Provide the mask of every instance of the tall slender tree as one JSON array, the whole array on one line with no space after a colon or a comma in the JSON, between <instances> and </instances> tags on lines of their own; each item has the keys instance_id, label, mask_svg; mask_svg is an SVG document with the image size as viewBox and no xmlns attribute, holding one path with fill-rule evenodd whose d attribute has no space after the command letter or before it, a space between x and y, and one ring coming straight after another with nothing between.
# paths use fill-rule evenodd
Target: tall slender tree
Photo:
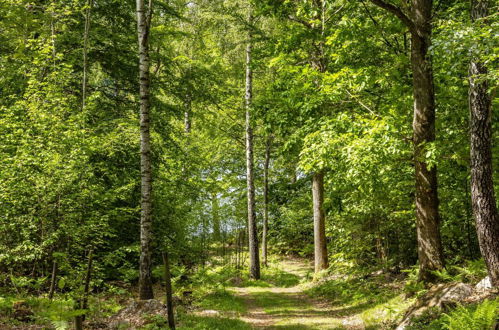
<instances>
[{"instance_id":1,"label":"tall slender tree","mask_svg":"<svg viewBox=\"0 0 499 330\"><path fill-rule=\"evenodd\" d=\"M328 268L328 261L326 240L325 227L325 215L323 207L324 197L324 174L323 170L318 172L314 173L312 183L313 207L314 229L314 257L315 273Z\"/></svg>"},{"instance_id":2,"label":"tall slender tree","mask_svg":"<svg viewBox=\"0 0 499 330\"><path fill-rule=\"evenodd\" d=\"M212 192L211 199L212 205L211 209L212 213L212 221L213 237L216 242L220 242L221 236L220 218L219 203L217 192Z\"/></svg>"},{"instance_id":3,"label":"tall slender tree","mask_svg":"<svg viewBox=\"0 0 499 330\"><path fill-rule=\"evenodd\" d=\"M269 168L271 152L271 136L267 136L265 147L264 170L264 185L263 189L264 207L263 217L262 240L262 264L267 266L267 238L268 230L269 208L269 185L268 181L269 177Z\"/></svg>"},{"instance_id":4,"label":"tall slender tree","mask_svg":"<svg viewBox=\"0 0 499 330\"><path fill-rule=\"evenodd\" d=\"M381 0L371 0L371 2L393 14L401 20L408 28L411 34L411 63L413 78L414 113L413 122L413 145L414 153L416 194L415 195L418 253L420 268L419 279L425 282L433 280L433 271L442 269L444 265L444 259L441 241L440 230L439 200L437 190L437 170L435 166L430 166L425 158L428 144L435 142L435 98L432 65L429 50L431 44L433 0L411 0L411 12L408 16L401 8Z\"/></svg>"},{"instance_id":5,"label":"tall slender tree","mask_svg":"<svg viewBox=\"0 0 499 330\"><path fill-rule=\"evenodd\" d=\"M324 170L322 169L313 173L312 181L313 220L314 228L314 257L315 273L328 268L328 264L327 245L325 227L324 196ZM326 5L325 0L319 0L315 2L317 7L316 12L317 12L316 21L319 22L316 26L312 25L312 29L318 34L319 39L314 48L312 56L312 66L318 71L323 74L327 71L327 61L325 51L325 39ZM319 82L317 82L317 88L321 89Z\"/></svg>"},{"instance_id":6,"label":"tall slender tree","mask_svg":"<svg viewBox=\"0 0 499 330\"><path fill-rule=\"evenodd\" d=\"M90 29L91 17L91 12L93 4L93 0L88 0L85 15L84 35L83 42L83 67L82 90L82 109L84 109L86 104L88 73L88 49Z\"/></svg>"},{"instance_id":7,"label":"tall slender tree","mask_svg":"<svg viewBox=\"0 0 499 330\"><path fill-rule=\"evenodd\" d=\"M147 9L144 0L136 0L137 20L139 52L139 74L140 96L140 143L141 165L141 210L140 233L140 246L141 250L140 254L139 295L140 299L153 299L153 294L151 275L151 251L152 229L152 181L151 158L150 123L150 71L149 48L149 36L152 12L152 0L150 0Z\"/></svg>"},{"instance_id":8,"label":"tall slender tree","mask_svg":"<svg viewBox=\"0 0 499 330\"><path fill-rule=\"evenodd\" d=\"M493 285L499 288L499 216L496 204L492 171L492 151L491 146L492 136L491 113L491 98L488 92L488 83L485 77L488 72L487 67L477 58L472 58L469 69L469 82L470 132L471 146L470 150L471 170L471 192L472 206L475 219L480 249L483 256ZM471 18L472 22L483 21L488 15L489 0L471 0Z\"/></svg>"},{"instance_id":9,"label":"tall slender tree","mask_svg":"<svg viewBox=\"0 0 499 330\"><path fill-rule=\"evenodd\" d=\"M253 83L252 56L253 39L251 29L248 31L248 39L246 49L246 84L245 103L246 113L245 117L246 145L247 194L248 239L249 243L250 273L250 277L256 279L260 279L260 270L259 253L257 229L255 205L254 165L253 148L253 132L251 120L251 114L253 91ZM248 24L250 28L253 23L253 17L250 9Z\"/></svg>"}]
</instances>

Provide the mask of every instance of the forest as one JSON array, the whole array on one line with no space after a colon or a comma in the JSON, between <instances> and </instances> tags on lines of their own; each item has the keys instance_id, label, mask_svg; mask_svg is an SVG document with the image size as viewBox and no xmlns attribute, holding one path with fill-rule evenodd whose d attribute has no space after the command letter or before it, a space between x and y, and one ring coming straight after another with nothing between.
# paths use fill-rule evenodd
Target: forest
<instances>
[{"instance_id":1,"label":"forest","mask_svg":"<svg viewBox=\"0 0 499 330\"><path fill-rule=\"evenodd\" d=\"M489 0L1 0L0 5L0 329L404 329L499 330L499 217L496 193L499 189L499 119L497 94L499 78L499 1Z\"/></svg>"}]
</instances>

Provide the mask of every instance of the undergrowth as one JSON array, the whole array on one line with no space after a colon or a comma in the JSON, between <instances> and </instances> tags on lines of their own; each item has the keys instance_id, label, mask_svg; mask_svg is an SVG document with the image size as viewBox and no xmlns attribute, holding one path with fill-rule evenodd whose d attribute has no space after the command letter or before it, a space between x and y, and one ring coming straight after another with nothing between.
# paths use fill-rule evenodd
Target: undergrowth
<instances>
[{"instance_id":1,"label":"undergrowth","mask_svg":"<svg viewBox=\"0 0 499 330\"><path fill-rule=\"evenodd\" d=\"M499 322L499 297L494 300L486 300L480 303L465 306L461 305L454 309L446 313L440 313L440 311L434 308L425 313L417 318L413 319L413 324L406 329L408 330L417 330L421 329L436 330L444 329L453 330L461 330L465 329L480 330L491 330L496 323Z\"/></svg>"}]
</instances>

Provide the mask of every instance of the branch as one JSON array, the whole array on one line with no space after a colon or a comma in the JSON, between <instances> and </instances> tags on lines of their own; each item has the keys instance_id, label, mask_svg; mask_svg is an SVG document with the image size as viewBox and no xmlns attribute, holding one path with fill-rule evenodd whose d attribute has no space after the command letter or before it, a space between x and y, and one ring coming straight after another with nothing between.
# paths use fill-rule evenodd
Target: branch
<instances>
[{"instance_id":1,"label":"branch","mask_svg":"<svg viewBox=\"0 0 499 330\"><path fill-rule=\"evenodd\" d=\"M412 33L416 33L416 30L414 22L406 15L404 13L400 8L392 4L386 2L382 0L370 0L371 2L381 8L386 10L390 12L400 19L409 29Z\"/></svg>"},{"instance_id":2,"label":"branch","mask_svg":"<svg viewBox=\"0 0 499 330\"><path fill-rule=\"evenodd\" d=\"M288 18L290 20L299 23L303 25L309 29L313 29L313 26L309 23L303 20L293 16L289 15Z\"/></svg>"}]
</instances>

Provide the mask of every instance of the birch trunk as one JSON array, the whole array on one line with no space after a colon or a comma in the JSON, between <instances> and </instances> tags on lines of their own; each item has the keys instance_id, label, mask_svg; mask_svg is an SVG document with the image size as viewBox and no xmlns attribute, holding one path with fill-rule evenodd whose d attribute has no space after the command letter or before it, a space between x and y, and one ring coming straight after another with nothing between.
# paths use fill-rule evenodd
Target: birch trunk
<instances>
[{"instance_id":1,"label":"birch trunk","mask_svg":"<svg viewBox=\"0 0 499 330\"><path fill-rule=\"evenodd\" d=\"M248 234L250 267L250 277L254 279L260 279L260 272L259 255L257 229L255 205L254 169L253 152L253 132L251 122L252 92L252 82L253 74L251 66L252 54L252 34L251 31L248 35L248 43L246 49L246 91L245 95L246 111L246 159L247 181ZM251 25L253 20L251 13L249 16L249 25Z\"/></svg>"},{"instance_id":2,"label":"birch trunk","mask_svg":"<svg viewBox=\"0 0 499 330\"><path fill-rule=\"evenodd\" d=\"M140 245L141 249L140 258L139 291L139 297L144 300L153 298L153 293L151 277L151 263L152 215L152 183L151 160L150 125L150 75L149 71L150 67L149 54L149 33L151 14L151 0L146 12L145 0L136 0L137 8L138 39L139 47L139 74L140 96L140 142L141 164L141 211L140 234Z\"/></svg>"}]
</instances>

